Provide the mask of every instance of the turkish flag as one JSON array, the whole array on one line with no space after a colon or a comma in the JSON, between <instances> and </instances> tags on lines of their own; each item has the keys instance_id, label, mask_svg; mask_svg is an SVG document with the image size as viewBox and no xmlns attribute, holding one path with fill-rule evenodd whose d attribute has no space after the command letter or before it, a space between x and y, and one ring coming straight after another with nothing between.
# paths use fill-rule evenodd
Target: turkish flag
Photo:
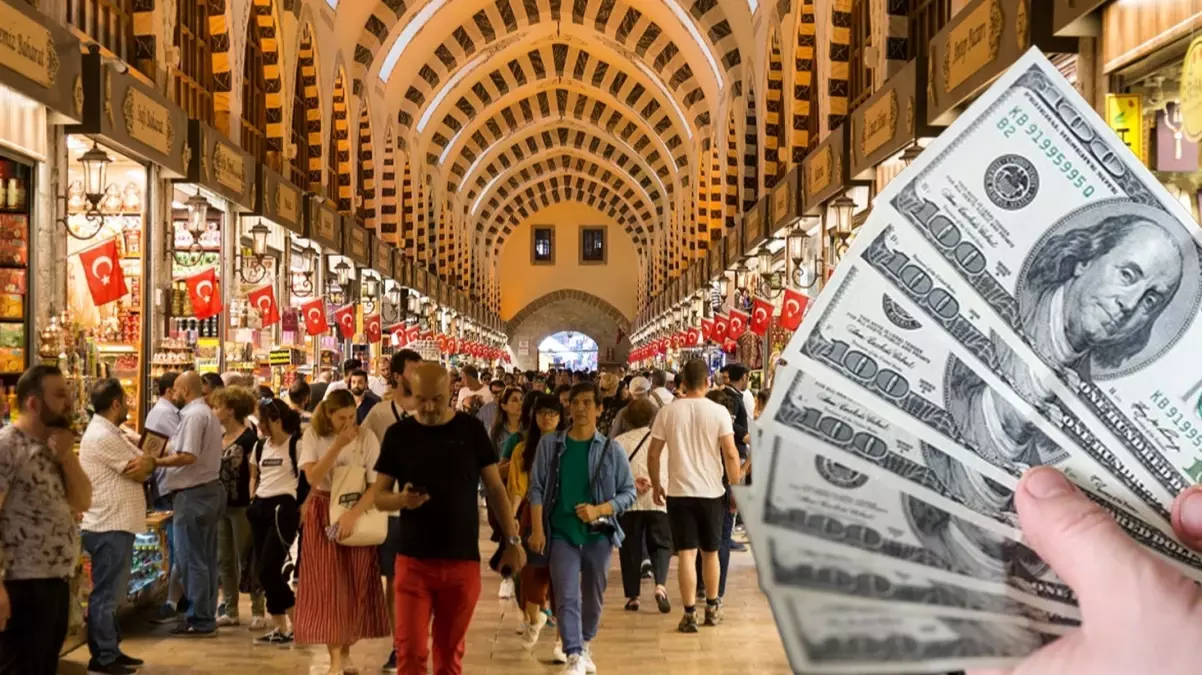
<instances>
[{"instance_id":1,"label":"turkish flag","mask_svg":"<svg viewBox=\"0 0 1202 675\"><path fill-rule=\"evenodd\" d=\"M700 330L696 327L690 327L687 332L686 344L691 347L699 346L701 337Z\"/></svg>"},{"instance_id":2,"label":"turkish flag","mask_svg":"<svg viewBox=\"0 0 1202 675\"><path fill-rule=\"evenodd\" d=\"M749 328L756 335L762 337L766 334L774 309L772 303L760 298L755 298Z\"/></svg>"},{"instance_id":3,"label":"turkish flag","mask_svg":"<svg viewBox=\"0 0 1202 675\"><path fill-rule=\"evenodd\" d=\"M405 331L406 343L412 343L418 340L421 332L420 326L416 325L408 327Z\"/></svg>"},{"instance_id":4,"label":"turkish flag","mask_svg":"<svg viewBox=\"0 0 1202 675\"><path fill-rule=\"evenodd\" d=\"M785 292L782 309L782 315L780 321L781 326L791 331L795 331L800 325L804 316L809 300L807 296L800 292L792 289L785 289Z\"/></svg>"},{"instance_id":5,"label":"turkish flag","mask_svg":"<svg viewBox=\"0 0 1202 675\"><path fill-rule=\"evenodd\" d=\"M730 354L734 354L737 348L737 344L735 340L731 339L726 339L723 344L723 348L726 353Z\"/></svg>"},{"instance_id":6,"label":"turkish flag","mask_svg":"<svg viewBox=\"0 0 1202 675\"><path fill-rule=\"evenodd\" d=\"M318 298L305 303L300 306L300 312L304 320L306 331L309 335L315 336L324 333L328 327L323 298Z\"/></svg>"},{"instance_id":7,"label":"turkish flag","mask_svg":"<svg viewBox=\"0 0 1202 675\"><path fill-rule=\"evenodd\" d=\"M250 304L258 310L260 314L263 327L268 327L280 321L280 314L275 298L273 286L269 284L249 292L247 297Z\"/></svg>"},{"instance_id":8,"label":"turkish flag","mask_svg":"<svg viewBox=\"0 0 1202 675\"><path fill-rule=\"evenodd\" d=\"M95 305L100 306L119 299L129 292L125 282L116 238L114 238L80 253L79 256L91 295Z\"/></svg>"},{"instance_id":9,"label":"turkish flag","mask_svg":"<svg viewBox=\"0 0 1202 675\"><path fill-rule=\"evenodd\" d=\"M368 342L374 343L381 341L381 316L378 314L373 314L366 317L364 321L365 325L365 332Z\"/></svg>"},{"instance_id":10,"label":"turkish flag","mask_svg":"<svg viewBox=\"0 0 1202 675\"><path fill-rule=\"evenodd\" d=\"M195 318L200 319L206 319L216 315L222 311L222 305L216 271L215 267L211 267L185 280L189 294Z\"/></svg>"},{"instance_id":11,"label":"turkish flag","mask_svg":"<svg viewBox=\"0 0 1202 675\"><path fill-rule=\"evenodd\" d=\"M335 322L343 339L350 339L354 336L355 330L355 304L350 304L335 310L334 315Z\"/></svg>"},{"instance_id":12,"label":"turkish flag","mask_svg":"<svg viewBox=\"0 0 1202 675\"><path fill-rule=\"evenodd\" d=\"M737 340L746 332L750 318L748 314L739 310L732 309L729 315L729 323L727 333L727 338L731 340Z\"/></svg>"},{"instance_id":13,"label":"turkish flag","mask_svg":"<svg viewBox=\"0 0 1202 675\"><path fill-rule=\"evenodd\" d=\"M700 329L702 341L708 342L712 337L714 329L714 320L703 320L701 322L701 329Z\"/></svg>"},{"instance_id":14,"label":"turkish flag","mask_svg":"<svg viewBox=\"0 0 1202 675\"><path fill-rule=\"evenodd\" d=\"M722 314L716 314L714 321L714 325L711 337L714 342L720 344L726 339L729 326L729 317Z\"/></svg>"},{"instance_id":15,"label":"turkish flag","mask_svg":"<svg viewBox=\"0 0 1202 675\"><path fill-rule=\"evenodd\" d=\"M405 332L406 325L402 323L401 324L397 324L389 328L389 333L394 347L404 347L407 343L407 338Z\"/></svg>"}]
</instances>

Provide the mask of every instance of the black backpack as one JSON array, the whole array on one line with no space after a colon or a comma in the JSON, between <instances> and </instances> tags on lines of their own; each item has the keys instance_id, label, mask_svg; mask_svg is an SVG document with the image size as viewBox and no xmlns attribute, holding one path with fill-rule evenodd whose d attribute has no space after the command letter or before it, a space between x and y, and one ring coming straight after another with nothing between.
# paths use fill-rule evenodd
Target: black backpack
<instances>
[{"instance_id":1,"label":"black backpack","mask_svg":"<svg viewBox=\"0 0 1202 675\"><path fill-rule=\"evenodd\" d=\"M293 474L298 478L297 493L297 502L298 506L303 504L309 493L310 487L304 472L299 470L297 458L297 447L299 440L299 434L293 434L289 440L289 455L292 465ZM260 466L262 451L266 441L265 439L260 438L256 444L254 452L254 461L256 466Z\"/></svg>"}]
</instances>

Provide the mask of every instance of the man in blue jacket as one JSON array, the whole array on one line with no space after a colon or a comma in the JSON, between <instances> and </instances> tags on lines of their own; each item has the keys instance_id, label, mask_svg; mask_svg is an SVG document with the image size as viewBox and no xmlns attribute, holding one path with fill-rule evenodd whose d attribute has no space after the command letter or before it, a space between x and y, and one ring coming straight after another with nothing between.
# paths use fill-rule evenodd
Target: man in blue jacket
<instances>
[{"instance_id":1,"label":"man in blue jacket","mask_svg":"<svg viewBox=\"0 0 1202 675\"><path fill-rule=\"evenodd\" d=\"M527 495L531 508L532 531L528 544L533 551L543 553L548 547L557 622L567 660L564 675L583 675L597 672L588 649L598 630L612 549L621 545L623 534L616 517L635 503L636 493L625 449L598 432L596 426L600 410L600 395L595 383L582 382L572 386L569 397L572 425L566 432L544 436L539 445Z\"/></svg>"}]
</instances>

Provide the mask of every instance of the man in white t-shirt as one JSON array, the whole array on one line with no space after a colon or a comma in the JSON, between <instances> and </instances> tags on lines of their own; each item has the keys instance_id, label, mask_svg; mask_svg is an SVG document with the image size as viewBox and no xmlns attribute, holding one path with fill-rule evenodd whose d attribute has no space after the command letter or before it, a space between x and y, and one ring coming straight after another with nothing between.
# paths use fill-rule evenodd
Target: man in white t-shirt
<instances>
[{"instance_id":1,"label":"man in white t-shirt","mask_svg":"<svg viewBox=\"0 0 1202 675\"><path fill-rule=\"evenodd\" d=\"M694 633L698 630L694 609L697 585L695 559L700 548L706 592L705 625L717 625L723 619L718 597L720 575L719 552L727 503L724 475L732 484L740 480L740 465L730 413L726 408L706 398L708 370L704 361L697 359L687 363L682 370L677 400L661 409L652 427L648 461L655 503L662 505L666 502L673 542L679 554L679 585L685 613L678 627L681 632ZM660 458L666 447L668 454L668 484L664 486L660 472Z\"/></svg>"},{"instance_id":2,"label":"man in white t-shirt","mask_svg":"<svg viewBox=\"0 0 1202 675\"><path fill-rule=\"evenodd\" d=\"M669 374L661 370L657 370L652 373L651 378L651 384L652 388L649 396L656 405L662 408L673 402L676 398L672 392L666 386L669 381Z\"/></svg>"},{"instance_id":3,"label":"man in white t-shirt","mask_svg":"<svg viewBox=\"0 0 1202 675\"><path fill-rule=\"evenodd\" d=\"M466 365L461 371L463 383L459 391L455 410L467 410L465 404L470 397L480 397L480 407L494 400L488 386L479 379L479 370L473 365Z\"/></svg>"}]
</instances>

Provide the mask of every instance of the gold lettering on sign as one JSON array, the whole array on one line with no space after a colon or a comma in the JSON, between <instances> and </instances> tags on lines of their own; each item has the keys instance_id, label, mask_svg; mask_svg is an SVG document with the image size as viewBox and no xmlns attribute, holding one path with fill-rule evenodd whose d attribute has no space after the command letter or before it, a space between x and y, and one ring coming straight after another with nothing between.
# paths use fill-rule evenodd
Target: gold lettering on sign
<instances>
[{"instance_id":1,"label":"gold lettering on sign","mask_svg":"<svg viewBox=\"0 0 1202 675\"><path fill-rule=\"evenodd\" d=\"M123 106L123 112L126 130L130 137L166 155L171 154L175 132L169 109L133 86L127 90Z\"/></svg>"},{"instance_id":2,"label":"gold lettering on sign","mask_svg":"<svg viewBox=\"0 0 1202 675\"><path fill-rule=\"evenodd\" d=\"M1191 141L1202 140L1202 36L1193 40L1189 46L1183 63L1180 88L1181 94L1180 110L1183 123L1183 130L1187 138Z\"/></svg>"},{"instance_id":3,"label":"gold lettering on sign","mask_svg":"<svg viewBox=\"0 0 1202 675\"><path fill-rule=\"evenodd\" d=\"M0 63L9 69L47 88L54 84L60 64L56 47L51 33L47 28L5 2L0 2Z\"/></svg>"},{"instance_id":4,"label":"gold lettering on sign","mask_svg":"<svg viewBox=\"0 0 1202 675\"><path fill-rule=\"evenodd\" d=\"M771 216L774 226L785 218L793 214L789 212L790 202L790 184L786 182L778 185L775 189L771 197L772 211Z\"/></svg>"},{"instance_id":5,"label":"gold lettering on sign","mask_svg":"<svg viewBox=\"0 0 1202 675\"><path fill-rule=\"evenodd\" d=\"M945 91L952 92L982 68L994 60L999 52L1004 17L997 0L990 0L980 4L965 15L964 19L949 32L945 48L944 71Z\"/></svg>"},{"instance_id":6,"label":"gold lettering on sign","mask_svg":"<svg viewBox=\"0 0 1202 675\"><path fill-rule=\"evenodd\" d=\"M299 222L299 193L295 190L289 187L277 183L275 187L275 204L277 216L281 219L293 223Z\"/></svg>"},{"instance_id":7,"label":"gold lettering on sign","mask_svg":"<svg viewBox=\"0 0 1202 675\"><path fill-rule=\"evenodd\" d=\"M335 239L335 218L332 213L323 209L319 211L319 234L326 239L331 241Z\"/></svg>"},{"instance_id":8,"label":"gold lettering on sign","mask_svg":"<svg viewBox=\"0 0 1202 675\"><path fill-rule=\"evenodd\" d=\"M744 217L744 242L747 246L761 236L762 226L760 212L758 208L754 208L747 212Z\"/></svg>"},{"instance_id":9,"label":"gold lettering on sign","mask_svg":"<svg viewBox=\"0 0 1202 675\"><path fill-rule=\"evenodd\" d=\"M351 238L352 250L355 255L361 258L365 258L369 255L366 230L356 226L351 226Z\"/></svg>"},{"instance_id":10,"label":"gold lettering on sign","mask_svg":"<svg viewBox=\"0 0 1202 675\"><path fill-rule=\"evenodd\" d=\"M245 163L243 155L223 142L217 141L214 145L213 167L217 181L222 185L241 194L245 186Z\"/></svg>"},{"instance_id":11,"label":"gold lettering on sign","mask_svg":"<svg viewBox=\"0 0 1202 675\"><path fill-rule=\"evenodd\" d=\"M863 117L863 125L861 141L861 156L866 158L896 136L899 110L896 89L889 91L887 95L866 107Z\"/></svg>"},{"instance_id":12,"label":"gold lettering on sign","mask_svg":"<svg viewBox=\"0 0 1202 675\"><path fill-rule=\"evenodd\" d=\"M833 179L832 169L833 165L833 150L830 144L826 144L814 153L805 164L805 191L807 197L811 197L825 190L831 183Z\"/></svg>"}]
</instances>

